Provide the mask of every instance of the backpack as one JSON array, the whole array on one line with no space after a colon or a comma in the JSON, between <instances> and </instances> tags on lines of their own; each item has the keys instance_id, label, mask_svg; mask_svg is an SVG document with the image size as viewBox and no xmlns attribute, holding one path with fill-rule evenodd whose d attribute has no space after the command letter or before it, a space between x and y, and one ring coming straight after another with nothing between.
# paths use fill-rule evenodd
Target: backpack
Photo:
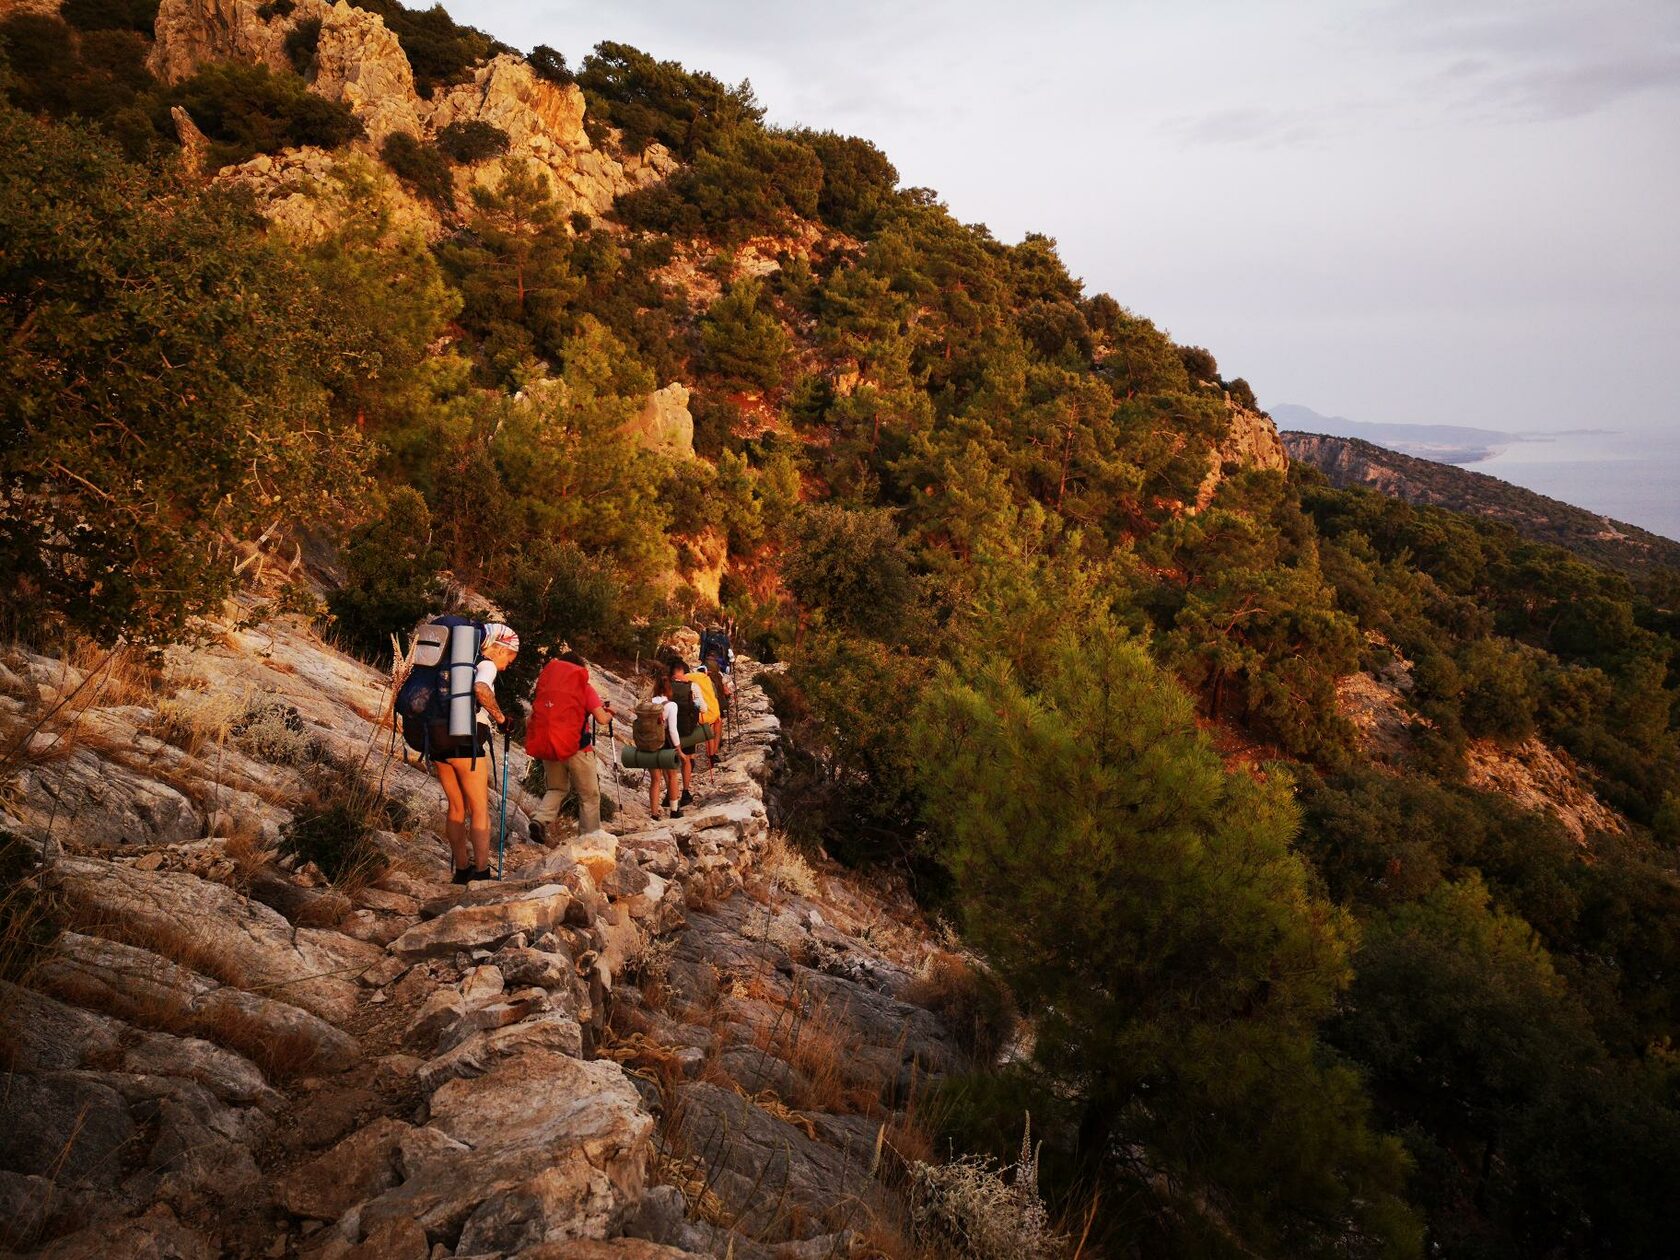
<instances>
[{"instance_id":1,"label":"backpack","mask_svg":"<svg viewBox=\"0 0 1680 1260\"><path fill-rule=\"evenodd\" d=\"M526 733L525 747L530 756L547 761L563 761L580 751L583 728L587 713L586 693L589 686L589 670L571 663L556 659L547 663L537 681L532 710Z\"/></svg>"},{"instance_id":2,"label":"backpack","mask_svg":"<svg viewBox=\"0 0 1680 1260\"><path fill-rule=\"evenodd\" d=\"M732 653L729 636L726 631L720 628L713 628L703 631L700 640L700 657L702 661L715 656L722 671L728 672L732 663Z\"/></svg>"},{"instance_id":3,"label":"backpack","mask_svg":"<svg viewBox=\"0 0 1680 1260\"><path fill-rule=\"evenodd\" d=\"M719 707L720 717L727 718L731 702L731 696L722 674L721 664L714 659L708 663L706 672L712 683Z\"/></svg>"},{"instance_id":4,"label":"backpack","mask_svg":"<svg viewBox=\"0 0 1680 1260\"><path fill-rule=\"evenodd\" d=\"M473 627L475 634L474 664L482 647L485 625L470 618L450 615L434 618L416 632L411 651L411 667L394 701L394 709L401 722L405 743L416 752L429 756L433 731L447 732L451 696L449 688L449 644L454 627L464 625ZM477 702L474 694L470 701L475 722Z\"/></svg>"},{"instance_id":5,"label":"backpack","mask_svg":"<svg viewBox=\"0 0 1680 1260\"><path fill-rule=\"evenodd\" d=\"M677 726L679 738L685 738L694 732L701 723L701 711L694 698L694 688L692 682L686 677L681 680L673 680L672 686L675 693L672 697L677 706Z\"/></svg>"},{"instance_id":6,"label":"backpack","mask_svg":"<svg viewBox=\"0 0 1680 1260\"><path fill-rule=\"evenodd\" d=\"M657 695L637 705L632 725L632 740L638 750L644 752L658 752L665 747L667 735L665 716L665 700Z\"/></svg>"}]
</instances>

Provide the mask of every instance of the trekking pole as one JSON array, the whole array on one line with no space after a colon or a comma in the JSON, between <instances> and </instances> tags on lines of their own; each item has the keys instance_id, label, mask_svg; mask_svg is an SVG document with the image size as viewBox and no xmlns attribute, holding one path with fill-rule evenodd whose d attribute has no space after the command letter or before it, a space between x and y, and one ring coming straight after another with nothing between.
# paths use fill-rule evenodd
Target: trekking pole
<instances>
[{"instance_id":1,"label":"trekking pole","mask_svg":"<svg viewBox=\"0 0 1680 1260\"><path fill-rule=\"evenodd\" d=\"M498 842L498 854L497 879L502 880L503 874L507 813L508 770L510 737L508 732L503 730L503 754L501 772L500 819Z\"/></svg>"}]
</instances>

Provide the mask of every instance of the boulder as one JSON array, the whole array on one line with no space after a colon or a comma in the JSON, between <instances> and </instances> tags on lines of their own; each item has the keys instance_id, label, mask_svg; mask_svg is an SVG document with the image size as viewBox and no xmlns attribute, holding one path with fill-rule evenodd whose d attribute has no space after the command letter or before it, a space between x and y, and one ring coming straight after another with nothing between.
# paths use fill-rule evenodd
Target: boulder
<instances>
[{"instance_id":1,"label":"boulder","mask_svg":"<svg viewBox=\"0 0 1680 1260\"><path fill-rule=\"evenodd\" d=\"M552 1050L576 1058L582 1058L582 1029L574 1017L551 1010L512 1025L475 1031L463 1041L419 1066L414 1074L421 1091L431 1092L448 1081L482 1076L503 1060L533 1047Z\"/></svg>"},{"instance_id":2,"label":"boulder","mask_svg":"<svg viewBox=\"0 0 1680 1260\"><path fill-rule=\"evenodd\" d=\"M571 898L564 886L548 884L506 900L480 904L461 904L426 922L415 925L388 946L393 954L410 961L429 956L446 956L479 948L492 948L521 931L532 938L562 923Z\"/></svg>"},{"instance_id":3,"label":"boulder","mask_svg":"<svg viewBox=\"0 0 1680 1260\"><path fill-rule=\"evenodd\" d=\"M621 1237L612 1240L580 1239L557 1243L545 1243L518 1252L512 1260L693 1260L695 1253L637 1238Z\"/></svg>"},{"instance_id":4,"label":"boulder","mask_svg":"<svg viewBox=\"0 0 1680 1260\"><path fill-rule=\"evenodd\" d=\"M662 452L682 458L693 458L694 420L688 409L689 389L679 382L674 382L651 393L639 414L629 423L628 430L644 449Z\"/></svg>"},{"instance_id":5,"label":"boulder","mask_svg":"<svg viewBox=\"0 0 1680 1260\"><path fill-rule=\"evenodd\" d=\"M296 1216L333 1222L356 1204L396 1185L400 1177L401 1140L413 1127L392 1118L382 1118L347 1137L320 1156L291 1170L279 1180L275 1196L279 1203Z\"/></svg>"},{"instance_id":6,"label":"boulder","mask_svg":"<svg viewBox=\"0 0 1680 1260\"><path fill-rule=\"evenodd\" d=\"M218 1252L204 1236L177 1221L165 1208L159 1208L143 1217L119 1222L94 1225L62 1238L36 1254L35 1260L110 1260L115 1256L127 1260L215 1260Z\"/></svg>"},{"instance_id":7,"label":"boulder","mask_svg":"<svg viewBox=\"0 0 1680 1260\"><path fill-rule=\"evenodd\" d=\"M432 1236L460 1231L456 1254L514 1253L541 1243L613 1234L640 1197L651 1152L652 1118L640 1109L637 1095L618 1064L607 1061L584 1062L549 1049L526 1045L481 1077L450 1079L432 1093L429 1132L453 1143L420 1155L405 1167L405 1181L360 1208L360 1227L369 1234L392 1217L413 1219Z\"/></svg>"}]
</instances>

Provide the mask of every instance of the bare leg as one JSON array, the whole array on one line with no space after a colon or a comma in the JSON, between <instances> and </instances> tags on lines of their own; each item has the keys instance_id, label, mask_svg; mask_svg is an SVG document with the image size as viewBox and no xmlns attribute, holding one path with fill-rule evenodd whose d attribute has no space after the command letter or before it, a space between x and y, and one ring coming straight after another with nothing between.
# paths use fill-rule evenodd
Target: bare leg
<instances>
[{"instance_id":1,"label":"bare leg","mask_svg":"<svg viewBox=\"0 0 1680 1260\"><path fill-rule=\"evenodd\" d=\"M434 768L447 800L446 835L451 851L453 868L458 870L470 865L466 842L467 829L465 797L453 763L445 761L435 763Z\"/></svg>"},{"instance_id":2,"label":"bare leg","mask_svg":"<svg viewBox=\"0 0 1680 1260\"><path fill-rule=\"evenodd\" d=\"M482 870L488 868L490 823L488 802L489 790L489 758L480 756L475 762L471 759L454 759L450 763L459 781L470 823L470 833L474 868Z\"/></svg>"}]
</instances>

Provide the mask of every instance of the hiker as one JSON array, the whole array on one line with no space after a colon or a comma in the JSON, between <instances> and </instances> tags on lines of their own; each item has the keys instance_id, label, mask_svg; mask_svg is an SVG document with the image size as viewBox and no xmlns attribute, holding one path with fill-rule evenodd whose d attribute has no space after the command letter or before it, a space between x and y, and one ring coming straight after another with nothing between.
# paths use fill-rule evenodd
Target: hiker
<instances>
[{"instance_id":1,"label":"hiker","mask_svg":"<svg viewBox=\"0 0 1680 1260\"><path fill-rule=\"evenodd\" d=\"M457 737L448 734L446 721L433 721L427 754L447 799L446 831L454 868L453 883L460 884L492 878L489 866L490 826L489 791L492 729L506 732L509 723L493 692L496 675L511 664L519 651L519 636L506 624L493 622L485 625L473 682L477 718L472 735Z\"/></svg>"},{"instance_id":2,"label":"hiker","mask_svg":"<svg viewBox=\"0 0 1680 1260\"><path fill-rule=\"evenodd\" d=\"M724 727L729 723L729 716L734 694L734 685L732 679L723 671L720 660L714 655L705 660L705 671L712 684L714 694L718 702L719 722L716 743L721 743Z\"/></svg>"},{"instance_id":3,"label":"hiker","mask_svg":"<svg viewBox=\"0 0 1680 1260\"><path fill-rule=\"evenodd\" d=\"M686 675L698 691L701 702L700 723L710 731L705 745L708 757L708 768L715 769L720 746L722 710L718 693L713 680L707 672L703 670Z\"/></svg>"},{"instance_id":4,"label":"hiker","mask_svg":"<svg viewBox=\"0 0 1680 1260\"><path fill-rule=\"evenodd\" d=\"M657 712L657 719L664 729L664 748L680 750L680 736L678 732L678 706L672 698L673 686L667 671L655 669L653 695L637 711L637 728ZM672 818L681 818L681 804L678 800L678 771L674 768L668 770L654 769L650 771L650 816L657 821L662 817L659 799L659 791L662 780L666 787L665 797ZM637 746L642 747L642 738L638 733Z\"/></svg>"},{"instance_id":5,"label":"hiker","mask_svg":"<svg viewBox=\"0 0 1680 1260\"><path fill-rule=\"evenodd\" d=\"M732 674L733 654L729 634L723 627L714 624L706 628L700 636L699 656L702 661L708 661L713 658L717 659L720 672L727 676Z\"/></svg>"},{"instance_id":6,"label":"hiker","mask_svg":"<svg viewBox=\"0 0 1680 1260\"><path fill-rule=\"evenodd\" d=\"M533 844L551 844L547 830L555 825L568 791L574 791L578 799L578 838L601 832L599 781L591 722L610 725L614 715L610 702L603 702L590 680L587 662L575 651L565 651L549 662L539 676L526 738L526 750L544 766L545 793L531 820L530 834Z\"/></svg>"},{"instance_id":7,"label":"hiker","mask_svg":"<svg viewBox=\"0 0 1680 1260\"><path fill-rule=\"evenodd\" d=\"M706 703L705 696L700 686L688 672L686 664L680 657L671 656L669 667L671 683L670 695L677 712L677 743L681 767L682 791L678 805L685 808L693 803L692 791L693 755L683 749L683 741L705 722Z\"/></svg>"}]
</instances>

